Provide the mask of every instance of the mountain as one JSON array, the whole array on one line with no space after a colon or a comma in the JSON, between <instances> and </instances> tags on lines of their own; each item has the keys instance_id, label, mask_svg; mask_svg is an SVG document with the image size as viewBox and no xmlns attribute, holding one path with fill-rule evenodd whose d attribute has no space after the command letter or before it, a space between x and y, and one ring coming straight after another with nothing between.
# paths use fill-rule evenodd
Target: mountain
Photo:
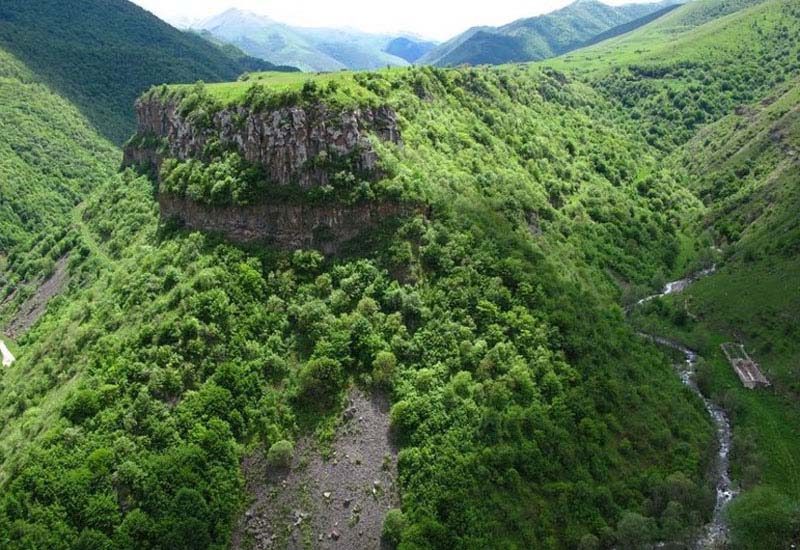
<instances>
[{"instance_id":1,"label":"mountain","mask_svg":"<svg viewBox=\"0 0 800 550\"><path fill-rule=\"evenodd\" d=\"M690 3L642 29L546 63L553 68L580 74L633 117L648 142L665 152L664 168L680 175L686 187L704 202L704 208L693 221L695 238L687 246L700 261L686 272L716 263L718 270L679 295L653 302L633 319L640 331L665 335L703 356L698 377L702 390L733 414L733 472L744 493L729 506L732 548L782 547L799 538L796 524L800 502L800 487L792 481L800 477L800 446L794 426L800 425L797 398L800 321L796 312L800 311L800 236L797 216L800 137L798 79L800 47L795 39L800 12L797 2L753 0L704 1ZM750 391L740 383L720 345L727 343L742 344L772 384L769 390Z\"/></svg>"},{"instance_id":2,"label":"mountain","mask_svg":"<svg viewBox=\"0 0 800 550\"><path fill-rule=\"evenodd\" d=\"M127 0L75 0L68 2L49 0L30 2L23 0L4 0L0 6L0 45L37 73L43 75L49 85L73 102L106 137L120 144L130 135L134 123L131 105L137 96L154 84L179 81L185 82L230 80L247 71L271 69L272 65L229 48L220 48L198 37L178 31Z\"/></svg>"},{"instance_id":3,"label":"mountain","mask_svg":"<svg viewBox=\"0 0 800 550\"><path fill-rule=\"evenodd\" d=\"M409 64L405 59L384 51L395 36L369 34L354 30L292 27L275 21L264 16L236 9L230 9L220 14L196 23L193 28L206 30L218 38L234 45L251 55L264 59L276 64L294 66L306 71L334 71L344 69L374 69L390 66L405 66Z\"/></svg>"},{"instance_id":4,"label":"mountain","mask_svg":"<svg viewBox=\"0 0 800 550\"><path fill-rule=\"evenodd\" d=\"M17 360L0 369L0 547L7 549L195 549L322 546L335 543L347 548L629 548L674 547L789 548L800 540L800 427L798 195L800 8L795 0L697 0L637 29L547 62L493 67L420 67L320 74L251 72L244 81L155 85L136 100L136 132L122 151L102 137L66 94L49 84L62 67L32 67L0 46L0 331ZM744 389L719 345L743 343L773 384L770 388ZM707 401L683 383L685 358L639 334L661 335L699 352L694 378ZM716 263L716 271L681 293L634 306L666 283ZM730 469L719 469L719 432L707 406L731 422ZM725 510L715 507L719 475L730 474L738 493ZM75 58L85 44L76 39L62 46Z\"/></svg>"},{"instance_id":5,"label":"mountain","mask_svg":"<svg viewBox=\"0 0 800 550\"><path fill-rule=\"evenodd\" d=\"M518 20L501 27L475 27L434 49L419 59L417 63L441 66L496 64L539 60L557 56L580 47L599 35L619 26L628 25L624 32L633 30L632 22L639 20L639 24L650 22L645 17L676 2L668 0L660 3L632 4L615 7L593 0L579 0L567 7L542 16Z\"/></svg>"},{"instance_id":6,"label":"mountain","mask_svg":"<svg viewBox=\"0 0 800 550\"><path fill-rule=\"evenodd\" d=\"M32 248L38 244L46 247L47 238L33 238L41 233L65 231L72 210L85 194L114 174L114 165L120 161L119 151L100 136L73 105L44 86L41 79L7 51L0 50L0 119L4 128L0 135L0 258L4 259L11 250ZM49 258L50 266L58 257Z\"/></svg>"},{"instance_id":7,"label":"mountain","mask_svg":"<svg viewBox=\"0 0 800 550\"><path fill-rule=\"evenodd\" d=\"M435 48L437 44L433 42L417 40L405 37L398 37L390 42L385 48L385 51L391 55L404 59L410 63L414 63L420 58Z\"/></svg>"}]
</instances>

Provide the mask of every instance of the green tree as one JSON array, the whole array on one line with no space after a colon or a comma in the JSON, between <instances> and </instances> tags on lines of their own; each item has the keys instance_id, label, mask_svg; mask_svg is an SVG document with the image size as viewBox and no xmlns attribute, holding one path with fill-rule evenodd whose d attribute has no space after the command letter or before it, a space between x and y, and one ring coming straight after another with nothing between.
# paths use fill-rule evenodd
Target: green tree
<instances>
[{"instance_id":1,"label":"green tree","mask_svg":"<svg viewBox=\"0 0 800 550\"><path fill-rule=\"evenodd\" d=\"M268 465L274 468L287 468L291 466L291 464L294 452L294 447L292 443L286 440L281 440L271 445L267 453L267 461Z\"/></svg>"}]
</instances>

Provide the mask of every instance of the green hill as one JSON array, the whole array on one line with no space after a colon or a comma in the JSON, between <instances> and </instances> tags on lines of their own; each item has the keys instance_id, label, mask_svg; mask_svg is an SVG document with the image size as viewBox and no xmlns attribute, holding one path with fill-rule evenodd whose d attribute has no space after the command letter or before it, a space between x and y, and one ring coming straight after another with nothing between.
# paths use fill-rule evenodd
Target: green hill
<instances>
[{"instance_id":1,"label":"green hill","mask_svg":"<svg viewBox=\"0 0 800 550\"><path fill-rule=\"evenodd\" d=\"M680 536L660 505L645 504L680 486L684 511L679 516L689 533L709 512L710 421L658 351L638 339L623 321L610 271L643 283L674 265L679 249L675 221L700 206L657 167L643 140L629 139L608 114L614 111L595 91L548 71L522 67L491 71L400 70L325 76L317 92L306 89L305 101L327 101L327 93L393 105L403 122L404 148L380 150L389 178L359 193L403 196L432 203L432 213L379 232L346 255L326 260L314 252L285 253L236 247L204 234L158 229L150 181L127 173L108 181L88 197L79 218L82 240L105 263L96 278L67 292L21 342L18 361L3 373L0 531L4 548L86 546L200 548L226 544L245 494L239 460L254 447L333 428L348 384L389 389L395 404L391 414L401 441L400 478L408 527L403 536L410 546L571 545L597 537L606 542ZM208 113L219 101L246 101L249 83L175 89L178 94L199 93L194 109ZM277 78L288 95L305 89L301 75L274 76L255 81L268 86ZM644 522L646 529L632 535L621 520ZM651 183L648 197L636 191L642 177ZM313 389L320 375L324 400Z\"/></svg>"},{"instance_id":2,"label":"green hill","mask_svg":"<svg viewBox=\"0 0 800 550\"><path fill-rule=\"evenodd\" d=\"M704 0L691 3L670 13L639 31L546 62L549 66L574 73L590 81L623 108L629 110L650 143L665 150L671 150L687 141L699 127L733 111L738 106L762 98L800 68L797 40L792 31L793 15L784 2L754 0Z\"/></svg>"},{"instance_id":3,"label":"green hill","mask_svg":"<svg viewBox=\"0 0 800 550\"><path fill-rule=\"evenodd\" d=\"M42 231L63 231L72 209L84 195L114 173L114 166L121 158L118 150L99 136L80 114L73 105L50 91L37 76L10 54L0 50L0 118L4 128L0 135L0 227L0 258L18 246L31 246L31 236Z\"/></svg>"},{"instance_id":4,"label":"green hill","mask_svg":"<svg viewBox=\"0 0 800 550\"><path fill-rule=\"evenodd\" d=\"M18 58L36 73L42 75L50 86L77 106L90 121L108 138L120 144L132 133L134 125L132 105L136 97L152 85L167 82L221 81L234 79L245 71L270 69L273 65L246 56L240 52L218 47L196 36L178 31L127 0L77 0L66 2L51 0L32 2L25 0L4 0L0 8L0 46Z\"/></svg>"},{"instance_id":5,"label":"green hill","mask_svg":"<svg viewBox=\"0 0 800 550\"><path fill-rule=\"evenodd\" d=\"M797 398L800 382L798 337L800 330L800 225L797 214L800 203L800 164L797 153L800 142L800 98L796 80L789 81L761 102L740 109L700 132L675 160L688 168L690 184L710 207L699 225L722 247L725 262L715 275L697 283L685 296L654 306L640 322L644 326L669 333L699 350L708 359L701 374L705 389L735 413L735 474L747 492L733 503L730 511L737 545L744 548L779 547L798 535L791 525L800 501L800 451L798 433L800 419ZM769 392L750 392L742 387L720 349L722 342L741 341L759 364L773 386Z\"/></svg>"},{"instance_id":6,"label":"green hill","mask_svg":"<svg viewBox=\"0 0 800 550\"><path fill-rule=\"evenodd\" d=\"M0 548L225 548L250 496L241 464L251 464L276 442L312 442L305 452L332 459L330 443L346 412L349 387L388 394L397 446L402 511L386 531L403 548L642 548L662 543L688 547L713 511L714 429L698 397L682 385L662 351L637 336L642 328L673 336L700 350L699 385L728 411L734 427L733 475L744 491L729 509L733 548L782 548L798 542L798 279L798 100L800 13L795 1L702 0L676 9L645 27L545 64L453 69L423 67L320 75L253 73L244 82L155 87L145 96L151 101L178 101L178 115L211 133L210 114L232 107L278 117L283 107L345 109L388 107L395 112L403 147L371 139L381 177L367 180L348 163L318 156L313 167L333 171L330 188L316 195L291 187L288 192L317 204L390 200L423 205L416 214L381 226L336 256L238 245L158 219L157 182L128 170L116 174L120 152L97 135L79 111L40 82L54 82L47 70L0 53L0 114L20 129L0 139L0 167L12 166L10 194L34 199L0 204L6 250L0 258L0 319L8 320L57 259L66 256L70 283L13 348L18 361L0 371ZM193 190L264 184L257 170L212 136L197 158L168 161L163 176L188 177ZM744 391L720 357L719 342L743 339L775 384L771 390ZM716 259L720 271L673 300L656 300L628 321L621 307L667 281ZM312 546L319 536L292 507L293 533ZM358 512L383 488L368 480L373 493L354 503L351 529L363 529ZM134 138L167 152L168 145L147 134ZM5 300L21 282L23 295ZM321 495L303 493L302 506Z\"/></svg>"},{"instance_id":7,"label":"green hill","mask_svg":"<svg viewBox=\"0 0 800 550\"><path fill-rule=\"evenodd\" d=\"M410 63L414 63L423 56L435 48L437 44L433 42L403 37L398 37L387 44L384 51L390 54L404 59Z\"/></svg>"},{"instance_id":8,"label":"green hill","mask_svg":"<svg viewBox=\"0 0 800 550\"><path fill-rule=\"evenodd\" d=\"M623 25L625 32L632 30L635 20L640 25L650 21L644 16L660 11L672 2L663 2L655 4L633 4L615 7L593 0L580 0L564 8L542 16L518 20L498 28L485 27L472 29L433 50L417 61L421 64L430 64L438 66L457 66L463 64L473 65L533 61L554 57L578 48L601 34Z\"/></svg>"},{"instance_id":9,"label":"green hill","mask_svg":"<svg viewBox=\"0 0 800 550\"><path fill-rule=\"evenodd\" d=\"M635 322L646 331L669 335L700 352L705 359L700 376L702 389L731 412L734 429L733 473L745 492L729 508L734 548L782 547L797 539L796 518L800 505L798 432L800 417L797 401L800 373L795 366L800 356L796 336L800 327L800 267L798 221L798 109L797 76L800 71L800 9L790 1L705 1L688 4L639 31L546 63L591 81L622 109L630 111L647 140L665 153L665 164L707 205L704 214L693 223L699 240L697 268L717 260L720 269L681 295L654 302ZM753 392L743 388L719 346L733 340L744 344L772 383L771 390ZM719 247L716 255L701 252L708 245Z\"/></svg>"}]
</instances>

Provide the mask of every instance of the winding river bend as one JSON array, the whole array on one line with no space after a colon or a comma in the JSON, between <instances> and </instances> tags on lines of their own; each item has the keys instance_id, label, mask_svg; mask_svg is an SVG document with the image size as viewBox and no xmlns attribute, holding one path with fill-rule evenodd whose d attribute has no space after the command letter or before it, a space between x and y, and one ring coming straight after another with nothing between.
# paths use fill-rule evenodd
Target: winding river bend
<instances>
[{"instance_id":1,"label":"winding river bend","mask_svg":"<svg viewBox=\"0 0 800 550\"><path fill-rule=\"evenodd\" d=\"M706 525L694 543L694 547L699 549L723 547L728 539L728 527L725 516L725 508L737 493L733 488L730 476L730 465L729 456L731 448L732 434L731 424L725 411L704 396L699 389L695 380L696 368L699 356L696 352L666 338L647 334L640 335L660 345L682 352L685 358L685 366L678 369L678 373L684 384L695 392L703 401L705 408L715 423L719 448L716 467L716 502L712 521ZM646 298L635 304L638 306L657 298L682 292L698 280L715 272L716 267L705 270L691 275L684 279L668 283L661 293Z\"/></svg>"}]
</instances>

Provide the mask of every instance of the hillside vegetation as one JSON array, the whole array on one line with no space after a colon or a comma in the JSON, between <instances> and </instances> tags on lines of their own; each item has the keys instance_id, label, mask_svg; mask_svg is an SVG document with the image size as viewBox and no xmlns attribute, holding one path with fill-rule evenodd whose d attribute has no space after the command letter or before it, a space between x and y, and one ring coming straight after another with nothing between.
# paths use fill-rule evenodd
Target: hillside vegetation
<instances>
[{"instance_id":1,"label":"hillside vegetation","mask_svg":"<svg viewBox=\"0 0 800 550\"><path fill-rule=\"evenodd\" d=\"M112 175L120 158L119 151L101 137L69 102L56 95L42 83L40 79L9 53L0 50L0 143L0 196L0 262L13 249L34 246L34 235L63 231L68 223L72 209L84 195Z\"/></svg>"},{"instance_id":2,"label":"hillside vegetation","mask_svg":"<svg viewBox=\"0 0 800 550\"><path fill-rule=\"evenodd\" d=\"M782 86L762 102L742 108L697 135L676 161L687 164L692 186L711 207L702 223L725 249L725 264L716 275L700 282L684 296L654 305L639 322L650 330L669 332L702 352L707 361L702 372L703 389L723 403L734 414L735 440L735 475L747 492L732 505L730 512L737 544L747 548L778 547L797 536L796 518L800 503L800 446L800 406L800 371L797 367L800 356L800 292L800 223L797 213L800 203L800 159L797 154L800 147L800 97L795 79ZM743 342L774 386L768 391L751 392L743 388L721 351L720 344L730 341Z\"/></svg>"},{"instance_id":3,"label":"hillside vegetation","mask_svg":"<svg viewBox=\"0 0 800 550\"><path fill-rule=\"evenodd\" d=\"M708 1L691 3L637 32L547 63L595 83L610 99L638 120L648 141L664 152L666 164L707 205L704 214L694 222L698 240L721 248L718 273L700 281L684 295L655 301L636 322L647 332L669 335L700 352L706 360L701 372L702 389L726 407L732 417L734 430L733 471L745 492L729 509L735 547L749 548L780 547L797 538L797 517L800 501L797 484L800 451L797 447L800 413L797 404L799 378L797 336L800 305L798 259L798 109L797 76L800 65L800 9L795 2ZM744 389L720 349L721 343L733 341L744 343L774 386L769 390L753 392ZM713 262L712 254L699 253L697 266Z\"/></svg>"},{"instance_id":4,"label":"hillside vegetation","mask_svg":"<svg viewBox=\"0 0 800 550\"><path fill-rule=\"evenodd\" d=\"M157 232L150 181L127 174L111 179L87 200L81 219L82 235L110 263L94 282L70 291L20 343L27 350L3 376L3 501L0 517L6 547L112 544L117 547L193 548L224 545L244 496L238 459L249 449L317 430L324 441L351 382L392 392L392 420L401 442L400 472L407 526L402 535L407 547L484 546L489 544L570 546L596 538L607 544L689 536L709 513L710 423L693 395L683 388L666 361L625 327L609 272L643 282L672 268L679 252L675 221L699 205L658 169L643 140L625 138L596 92L547 71L522 67L491 71L401 70L352 75L347 85L397 108L406 146L380 150L388 177L364 194L398 193L431 202L434 215L410 219L398 230L375 235L343 257L326 260L311 251L289 255L233 247L198 233ZM338 90L324 83L296 91L250 93L297 94L296 100L323 101ZM193 88L186 112L213 109L202 88Z\"/></svg>"},{"instance_id":5,"label":"hillside vegetation","mask_svg":"<svg viewBox=\"0 0 800 550\"><path fill-rule=\"evenodd\" d=\"M23 62L54 90L77 106L86 118L109 139L119 145L134 131L133 104L135 98L152 85L167 82L224 81L233 79L248 70L266 70L275 67L264 61L248 57L239 51L219 47L197 36L178 31L127 0L76 0L68 2L57 0L4 0L0 6L0 46Z\"/></svg>"},{"instance_id":6,"label":"hillside vegetation","mask_svg":"<svg viewBox=\"0 0 800 550\"><path fill-rule=\"evenodd\" d=\"M745 491L729 509L734 548L786 547L799 540L797 319L798 37L800 10L794 1L703 0L682 7L638 30L543 65L445 69L425 67L313 76L256 71L233 83L154 86L147 99L179 102L179 113L202 127L216 111L234 106L263 113L287 106L325 105L340 110L386 104L396 111L403 147L374 141L383 178L366 181L338 165L328 201L404 200L427 205L425 210L370 233L337 256L238 245L158 219L158 182L129 170L117 173L119 151L92 132L86 118L46 87L61 72L2 53L0 92L9 95L6 115L35 130L0 144L0 166L15 166L19 189L38 200L10 207L16 227L0 266L0 296L11 294L16 281L35 281L57 257L68 257L69 284L13 349L18 360L0 374L0 548L224 549L248 498L241 468L242 458L274 447L284 455L309 434L324 454L340 421L350 387L388 394L397 445L402 509L390 513L386 531L400 548L642 548L661 543L687 547L713 513L714 428L699 398L676 377L669 357L635 333L643 329L679 338L702 352L699 385L728 409L734 423L733 475ZM264 185L242 158L212 142L198 158L164 163L162 178L192 199L214 203L214 188ZM773 390L746 392L720 357L719 342L743 339L774 382ZM719 273L672 300L654 300L629 322L622 308L673 276L719 260ZM53 149L77 164L68 172L42 152ZM2 319L14 315L19 302L0 300ZM36 130L50 124L80 139Z\"/></svg>"},{"instance_id":7,"label":"hillside vegetation","mask_svg":"<svg viewBox=\"0 0 800 550\"><path fill-rule=\"evenodd\" d=\"M554 68L567 71L590 82L627 112L651 144L667 152L689 140L698 128L731 112L738 106L765 97L775 87L796 73L800 67L800 44L795 31L798 17L796 4L788 1L734 0L702 0L688 4L650 24L639 32L616 38L547 63Z\"/></svg>"},{"instance_id":8,"label":"hillside vegetation","mask_svg":"<svg viewBox=\"0 0 800 550\"><path fill-rule=\"evenodd\" d=\"M644 17L655 12L659 12L672 2L641 4L632 4L616 7L594 0L579 0L562 9L540 16L518 20L501 27L480 27L471 29L436 48L421 58L417 63L441 66L500 64L514 62L535 61L557 56L580 47L601 34L623 25L626 32L648 22Z\"/></svg>"}]
</instances>

